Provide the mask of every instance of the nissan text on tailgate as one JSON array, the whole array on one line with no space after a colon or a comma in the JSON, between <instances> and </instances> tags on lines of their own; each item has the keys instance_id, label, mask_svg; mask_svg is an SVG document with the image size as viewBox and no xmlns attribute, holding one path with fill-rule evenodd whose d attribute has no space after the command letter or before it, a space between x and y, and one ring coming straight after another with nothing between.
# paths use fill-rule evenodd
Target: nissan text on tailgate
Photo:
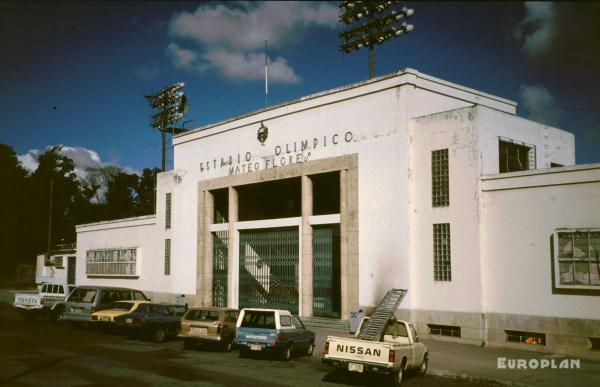
<instances>
[{"instance_id":1,"label":"nissan text on tailgate","mask_svg":"<svg viewBox=\"0 0 600 387\"><path fill-rule=\"evenodd\" d=\"M314 349L315 333L306 329L300 319L286 310L266 309L254 309L246 308L241 311L237 322L235 344L240 346L240 356L246 356L251 353L268 352L276 353L281 359L286 361L290 359L293 353L302 353L308 356L312 355Z\"/></svg>"}]
</instances>

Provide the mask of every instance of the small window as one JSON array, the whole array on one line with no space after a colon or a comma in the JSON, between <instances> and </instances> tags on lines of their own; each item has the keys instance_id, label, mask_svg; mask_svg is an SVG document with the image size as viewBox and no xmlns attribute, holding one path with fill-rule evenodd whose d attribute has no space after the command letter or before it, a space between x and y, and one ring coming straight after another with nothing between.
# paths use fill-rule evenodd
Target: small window
<instances>
[{"instance_id":1,"label":"small window","mask_svg":"<svg viewBox=\"0 0 600 387\"><path fill-rule=\"evenodd\" d=\"M171 198L172 194L170 193L166 193L165 208L165 228L170 230L171 226Z\"/></svg>"},{"instance_id":2,"label":"small window","mask_svg":"<svg viewBox=\"0 0 600 387\"><path fill-rule=\"evenodd\" d=\"M133 299L136 300L145 301L143 300L148 300L148 299L142 292L138 291L133 291Z\"/></svg>"},{"instance_id":3,"label":"small window","mask_svg":"<svg viewBox=\"0 0 600 387\"><path fill-rule=\"evenodd\" d=\"M565 165L559 163L551 162L550 165L551 168L562 167Z\"/></svg>"},{"instance_id":4,"label":"small window","mask_svg":"<svg viewBox=\"0 0 600 387\"><path fill-rule=\"evenodd\" d=\"M546 336L544 333L532 332L521 331L505 330L506 340L508 342L514 342L527 344L534 345L539 345L546 346Z\"/></svg>"},{"instance_id":5,"label":"small window","mask_svg":"<svg viewBox=\"0 0 600 387\"><path fill-rule=\"evenodd\" d=\"M53 264L56 268L60 269L64 268L63 265L63 256L56 256L52 258Z\"/></svg>"},{"instance_id":6,"label":"small window","mask_svg":"<svg viewBox=\"0 0 600 387\"><path fill-rule=\"evenodd\" d=\"M415 329L413 325L411 324L409 325L412 336L413 336L414 342L418 342L420 341Z\"/></svg>"},{"instance_id":7,"label":"small window","mask_svg":"<svg viewBox=\"0 0 600 387\"><path fill-rule=\"evenodd\" d=\"M600 351L600 338L591 337L589 338L590 346L590 350L596 351Z\"/></svg>"},{"instance_id":8,"label":"small window","mask_svg":"<svg viewBox=\"0 0 600 387\"><path fill-rule=\"evenodd\" d=\"M433 250L434 256L433 263L434 281L451 281L451 257L450 234L450 223L445 223L441 224L433 224Z\"/></svg>"},{"instance_id":9,"label":"small window","mask_svg":"<svg viewBox=\"0 0 600 387\"><path fill-rule=\"evenodd\" d=\"M432 151L431 156L432 180L432 203L433 207L448 206L449 204L449 172L448 153L448 149L438 150Z\"/></svg>"},{"instance_id":10,"label":"small window","mask_svg":"<svg viewBox=\"0 0 600 387\"><path fill-rule=\"evenodd\" d=\"M171 261L170 263L171 253L171 239L165 239L164 256L164 275L170 275Z\"/></svg>"},{"instance_id":11,"label":"small window","mask_svg":"<svg viewBox=\"0 0 600 387\"><path fill-rule=\"evenodd\" d=\"M48 286L49 286L48 284L44 284L41 289L41 292L44 293L48 293Z\"/></svg>"},{"instance_id":12,"label":"small window","mask_svg":"<svg viewBox=\"0 0 600 387\"><path fill-rule=\"evenodd\" d=\"M283 327L288 327L292 325L291 321L291 317L286 315L282 315L281 317L280 315L280 325Z\"/></svg>"},{"instance_id":13,"label":"small window","mask_svg":"<svg viewBox=\"0 0 600 387\"><path fill-rule=\"evenodd\" d=\"M600 230L576 229L556 232L554 235L554 258L553 256L555 279L554 278L556 289L569 289L600 290Z\"/></svg>"},{"instance_id":14,"label":"small window","mask_svg":"<svg viewBox=\"0 0 600 387\"><path fill-rule=\"evenodd\" d=\"M58 285L58 288L56 293L58 294L62 294L64 293L64 289L62 285Z\"/></svg>"},{"instance_id":15,"label":"small window","mask_svg":"<svg viewBox=\"0 0 600 387\"><path fill-rule=\"evenodd\" d=\"M509 139L499 138L499 172L502 173L535 169L535 146L517 142Z\"/></svg>"},{"instance_id":16,"label":"small window","mask_svg":"<svg viewBox=\"0 0 600 387\"><path fill-rule=\"evenodd\" d=\"M461 328L458 326L443 325L435 324L428 324L429 332L432 335L437 335L455 337L461 337Z\"/></svg>"}]
</instances>

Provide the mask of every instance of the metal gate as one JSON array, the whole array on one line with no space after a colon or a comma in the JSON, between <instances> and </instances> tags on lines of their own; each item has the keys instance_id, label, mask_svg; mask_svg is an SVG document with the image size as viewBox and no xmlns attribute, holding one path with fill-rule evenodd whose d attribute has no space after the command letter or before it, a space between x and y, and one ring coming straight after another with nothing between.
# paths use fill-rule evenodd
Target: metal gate
<instances>
[{"instance_id":1,"label":"metal gate","mask_svg":"<svg viewBox=\"0 0 600 387\"><path fill-rule=\"evenodd\" d=\"M298 289L299 277L299 234L298 227L286 227L282 228L261 229L240 231L239 260L239 307L263 307L289 310L294 314L298 314L299 306L298 307L299 295Z\"/></svg>"},{"instance_id":2,"label":"metal gate","mask_svg":"<svg viewBox=\"0 0 600 387\"><path fill-rule=\"evenodd\" d=\"M228 231L219 231L213 233L213 275L212 273L213 283L212 290L213 306L226 307L227 305L227 297L228 267L227 263L228 259Z\"/></svg>"},{"instance_id":3,"label":"metal gate","mask_svg":"<svg viewBox=\"0 0 600 387\"><path fill-rule=\"evenodd\" d=\"M339 244L339 225L328 225L313 227L313 315L319 317L325 317L340 318L340 296L341 292L340 287Z\"/></svg>"}]
</instances>

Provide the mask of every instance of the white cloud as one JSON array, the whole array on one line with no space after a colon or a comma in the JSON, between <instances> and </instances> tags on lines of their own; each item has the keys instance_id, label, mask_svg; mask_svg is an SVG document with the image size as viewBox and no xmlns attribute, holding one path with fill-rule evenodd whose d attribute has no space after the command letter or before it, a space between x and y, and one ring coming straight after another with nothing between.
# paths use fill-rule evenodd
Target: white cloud
<instances>
[{"instance_id":1,"label":"white cloud","mask_svg":"<svg viewBox=\"0 0 600 387\"><path fill-rule=\"evenodd\" d=\"M550 47L555 35L555 13L554 4L550 2L525 2L526 16L517 27L515 31L515 37L520 40L523 40L523 49L528 55L533 56L543 52Z\"/></svg>"},{"instance_id":2,"label":"white cloud","mask_svg":"<svg viewBox=\"0 0 600 387\"><path fill-rule=\"evenodd\" d=\"M227 7L222 4L204 4L197 8L195 12L183 12L174 15L169 26L169 35L176 39L186 39L199 48L181 48L177 43L170 43L166 52L175 66L180 69L203 72L212 69L233 80L258 80L264 77L264 38L268 39L269 52L275 52L292 47L300 41L307 29L315 26L335 28L338 21L338 10L334 3L328 2L299 2L262 2L258 3L242 2L229 3ZM277 83L298 83L301 79L285 58L279 56L269 60L269 81Z\"/></svg>"},{"instance_id":3,"label":"white cloud","mask_svg":"<svg viewBox=\"0 0 600 387\"><path fill-rule=\"evenodd\" d=\"M133 72L139 79L144 80L153 80L157 78L161 71L160 66L154 64L145 67L141 67L139 68L133 69Z\"/></svg>"},{"instance_id":4,"label":"white cloud","mask_svg":"<svg viewBox=\"0 0 600 387\"><path fill-rule=\"evenodd\" d=\"M556 99L543 85L535 85L533 86L521 86L520 94L520 98L527 112L527 117L532 120L542 122L549 125L558 126L559 122L562 117L561 111L557 107Z\"/></svg>"}]
</instances>

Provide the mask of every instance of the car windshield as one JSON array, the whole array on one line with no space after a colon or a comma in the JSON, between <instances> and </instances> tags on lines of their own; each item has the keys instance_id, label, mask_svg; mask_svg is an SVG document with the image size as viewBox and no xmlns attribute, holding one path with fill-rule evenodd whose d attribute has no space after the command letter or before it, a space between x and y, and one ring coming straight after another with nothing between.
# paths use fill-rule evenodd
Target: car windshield
<instances>
[{"instance_id":1,"label":"car windshield","mask_svg":"<svg viewBox=\"0 0 600 387\"><path fill-rule=\"evenodd\" d=\"M131 310L134 304L135 303L129 302L115 302L111 305L110 309L114 310L127 311Z\"/></svg>"},{"instance_id":2,"label":"car windshield","mask_svg":"<svg viewBox=\"0 0 600 387\"><path fill-rule=\"evenodd\" d=\"M68 301L75 302L94 302L95 297L97 292L95 289L77 288L71 293L71 294L68 300Z\"/></svg>"},{"instance_id":3,"label":"car windshield","mask_svg":"<svg viewBox=\"0 0 600 387\"><path fill-rule=\"evenodd\" d=\"M264 311L245 311L243 319L241 323L241 327L252 328L276 329L275 323L275 319L274 312Z\"/></svg>"},{"instance_id":4,"label":"car windshield","mask_svg":"<svg viewBox=\"0 0 600 387\"><path fill-rule=\"evenodd\" d=\"M193 320L216 321L220 320L219 319L219 311L213 310L207 310L201 309L199 310L190 310L188 314L184 319Z\"/></svg>"}]
</instances>

